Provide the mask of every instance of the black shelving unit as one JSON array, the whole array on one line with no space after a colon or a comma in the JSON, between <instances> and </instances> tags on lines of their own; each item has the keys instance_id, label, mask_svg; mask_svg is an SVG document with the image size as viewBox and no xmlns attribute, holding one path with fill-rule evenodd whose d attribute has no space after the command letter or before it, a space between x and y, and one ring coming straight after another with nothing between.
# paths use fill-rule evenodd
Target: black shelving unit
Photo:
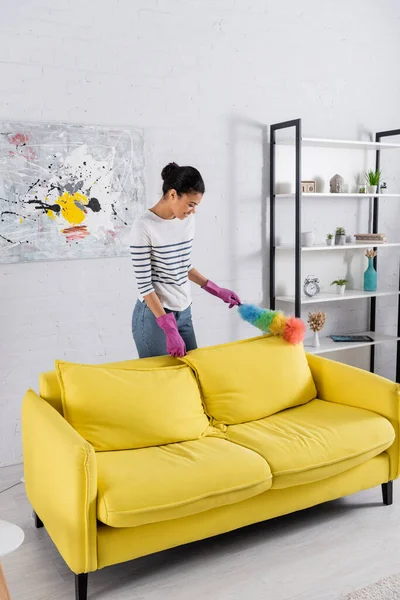
<instances>
[{"instance_id":1,"label":"black shelving unit","mask_svg":"<svg viewBox=\"0 0 400 600\"><path fill-rule=\"evenodd\" d=\"M302 149L302 122L300 118L288 121L275 123L270 126L270 282L270 308L275 311L276 305L276 232L275 214L276 198L275 186L276 154L276 135L279 130L294 129L295 175L294 209L295 213L295 237L294 244L295 280L294 315L301 318L302 296L302 285L301 264L302 260L301 239L301 216L302 202L301 179ZM372 216L372 233L378 233L379 219L379 204L380 198L377 194L373 199ZM371 332L376 332L377 297L370 297L370 310L369 319ZM400 136L400 129L382 131L375 134L375 144L382 144L382 139L394 136ZM396 381L400 383L400 341L398 339L396 357ZM371 344L370 349L370 371L375 372L375 344ZM378 145L376 149L376 170L381 168L381 149ZM398 302L397 337L400 337L400 295ZM368 144L363 142L353 142L361 147ZM378 266L377 256L374 260L376 270ZM398 289L400 294L400 267Z\"/></svg>"}]
</instances>

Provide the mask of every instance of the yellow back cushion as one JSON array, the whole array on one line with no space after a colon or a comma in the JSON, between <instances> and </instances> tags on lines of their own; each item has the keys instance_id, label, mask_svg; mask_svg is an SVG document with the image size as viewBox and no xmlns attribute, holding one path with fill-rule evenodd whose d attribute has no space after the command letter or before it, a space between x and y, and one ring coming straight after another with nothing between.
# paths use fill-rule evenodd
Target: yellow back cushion
<instances>
[{"instance_id":1,"label":"yellow back cushion","mask_svg":"<svg viewBox=\"0 0 400 600\"><path fill-rule=\"evenodd\" d=\"M63 413L61 394L61 390L56 371L48 371L40 374L39 381L39 395L61 414ZM180 364L178 360L170 356L161 356L152 358L140 359L134 359L120 362L108 363L103 364L102 366L108 366L116 368L121 368L141 370L151 369L168 366L172 366Z\"/></svg>"},{"instance_id":2,"label":"yellow back cushion","mask_svg":"<svg viewBox=\"0 0 400 600\"><path fill-rule=\"evenodd\" d=\"M260 419L276 413L288 408L306 403L316 397L316 390L307 361L303 346L289 344L279 337L262 336L238 342L192 351L182 360L194 369L200 386L207 414L216 422L231 425Z\"/></svg>"},{"instance_id":3,"label":"yellow back cushion","mask_svg":"<svg viewBox=\"0 0 400 600\"><path fill-rule=\"evenodd\" d=\"M130 449L162 445L177 442L197 439L208 433L209 422L204 412L198 387L191 369L183 365L155 369L137 370L75 364L57 361L56 367L61 387L63 409L65 419L98 451Z\"/></svg>"}]
</instances>

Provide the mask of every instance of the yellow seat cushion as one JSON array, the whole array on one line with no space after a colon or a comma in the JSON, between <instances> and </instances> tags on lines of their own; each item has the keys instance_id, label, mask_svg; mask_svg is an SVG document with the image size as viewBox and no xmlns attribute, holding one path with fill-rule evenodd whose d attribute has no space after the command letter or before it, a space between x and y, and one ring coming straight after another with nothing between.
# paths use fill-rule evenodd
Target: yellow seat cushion
<instances>
[{"instance_id":1,"label":"yellow seat cushion","mask_svg":"<svg viewBox=\"0 0 400 600\"><path fill-rule=\"evenodd\" d=\"M256 453L223 439L209 437L203 439L158 447L116 452L97 453L98 481L98 519L111 527L130 527L192 515L213 508L238 502L256 495L271 487L271 471L266 461Z\"/></svg>"},{"instance_id":2,"label":"yellow seat cushion","mask_svg":"<svg viewBox=\"0 0 400 600\"><path fill-rule=\"evenodd\" d=\"M209 422L205 414L196 380L190 368L184 365L155 369L137 370L75 364L57 361L56 366L61 386L64 417L96 450L106 451L148 447L196 439L210 432Z\"/></svg>"},{"instance_id":3,"label":"yellow seat cushion","mask_svg":"<svg viewBox=\"0 0 400 600\"><path fill-rule=\"evenodd\" d=\"M61 414L63 414L61 391L60 385L56 371L48 371L40 374L39 379L39 395ZM169 366L173 366L179 364L179 360L170 356L151 357L149 358L128 360L119 362L107 363L100 365L105 367L110 366L110 367L140 370L152 369Z\"/></svg>"},{"instance_id":4,"label":"yellow seat cushion","mask_svg":"<svg viewBox=\"0 0 400 600\"><path fill-rule=\"evenodd\" d=\"M291 407L303 404L316 397L316 391L303 346L290 344L278 337L263 336L238 342L195 350L182 359L194 369L200 386L207 413L216 423L235 424L257 420Z\"/></svg>"},{"instance_id":5,"label":"yellow seat cushion","mask_svg":"<svg viewBox=\"0 0 400 600\"><path fill-rule=\"evenodd\" d=\"M273 488L277 489L314 482L337 474L354 467L381 453L391 445L395 438L395 432L390 422L382 416L366 410L323 401L316 399L305 405L287 410L280 413L255 422L228 427L226 434L230 440L258 453L268 461L273 475Z\"/></svg>"}]
</instances>

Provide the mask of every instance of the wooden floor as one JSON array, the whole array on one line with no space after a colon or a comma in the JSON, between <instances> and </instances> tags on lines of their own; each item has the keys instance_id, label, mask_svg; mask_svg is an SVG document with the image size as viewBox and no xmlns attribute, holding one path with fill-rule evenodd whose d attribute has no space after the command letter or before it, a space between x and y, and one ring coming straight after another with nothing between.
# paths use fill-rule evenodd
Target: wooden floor
<instances>
[{"instance_id":1,"label":"wooden floor","mask_svg":"<svg viewBox=\"0 0 400 600\"><path fill-rule=\"evenodd\" d=\"M379 488L211 539L99 571L89 576L89 600L338 600L342 594L374 582L383 577L400 572L400 484L395 486L395 504L386 508L381 502L381 492ZM34 530L30 507L25 495L23 483L0 494L0 519L16 523L24 529L26 537L24 545L15 553L3 559L3 563L13 600L74 600L73 577L44 530ZM17 482L23 473L21 467L0 468L0 491Z\"/></svg>"}]
</instances>

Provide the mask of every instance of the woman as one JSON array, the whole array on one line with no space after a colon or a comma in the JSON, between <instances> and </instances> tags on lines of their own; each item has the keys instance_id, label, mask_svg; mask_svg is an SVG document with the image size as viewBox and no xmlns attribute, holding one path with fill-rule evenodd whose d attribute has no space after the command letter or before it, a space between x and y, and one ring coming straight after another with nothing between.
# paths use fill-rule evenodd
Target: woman
<instances>
[{"instance_id":1,"label":"woman","mask_svg":"<svg viewBox=\"0 0 400 600\"><path fill-rule=\"evenodd\" d=\"M175 163L171 163L162 170L163 188L163 195L157 204L136 221L131 231L130 248L139 294L139 298L133 311L132 324L133 336L140 358L169 354L178 357L184 356L187 351L198 348L192 322L190 281L200 286L207 292L219 298L232 307L240 304L240 300L234 292L220 287L200 274L191 264L191 253L194 236L194 214L202 199L205 189L203 180L198 170L189 166L180 167Z\"/></svg>"}]
</instances>

